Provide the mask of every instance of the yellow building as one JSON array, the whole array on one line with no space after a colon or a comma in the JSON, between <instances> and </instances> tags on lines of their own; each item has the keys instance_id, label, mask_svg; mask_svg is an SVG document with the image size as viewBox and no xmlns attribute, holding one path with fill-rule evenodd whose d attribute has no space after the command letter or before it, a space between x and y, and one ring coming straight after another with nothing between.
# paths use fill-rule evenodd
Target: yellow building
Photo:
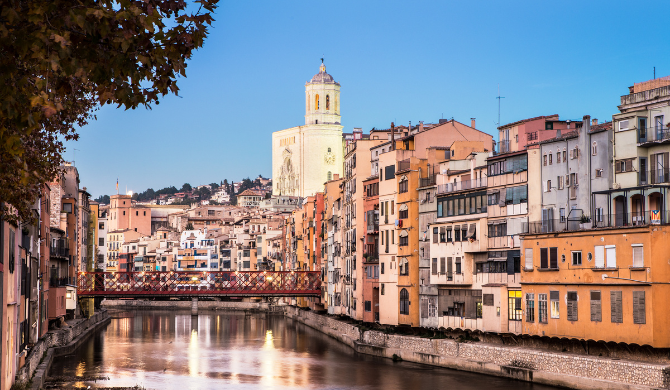
<instances>
[{"instance_id":1,"label":"yellow building","mask_svg":"<svg viewBox=\"0 0 670 390\"><path fill-rule=\"evenodd\" d=\"M296 196L307 197L323 190L323 183L332 179L336 173L342 175L343 157L342 126L340 124L340 86L326 70L325 64L321 64L320 71L305 85L306 105L305 125L274 132L272 136L272 153L273 195Z\"/></svg>"}]
</instances>

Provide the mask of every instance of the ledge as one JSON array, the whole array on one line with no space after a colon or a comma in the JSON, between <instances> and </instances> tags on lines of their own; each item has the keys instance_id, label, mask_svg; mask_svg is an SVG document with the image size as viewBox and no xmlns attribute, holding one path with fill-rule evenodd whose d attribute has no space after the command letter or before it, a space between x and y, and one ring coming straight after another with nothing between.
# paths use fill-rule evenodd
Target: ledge
<instances>
[{"instance_id":1,"label":"ledge","mask_svg":"<svg viewBox=\"0 0 670 390\"><path fill-rule=\"evenodd\" d=\"M618 267L602 268L596 268L594 267L589 269L594 272L603 272L616 271L620 269Z\"/></svg>"}]
</instances>

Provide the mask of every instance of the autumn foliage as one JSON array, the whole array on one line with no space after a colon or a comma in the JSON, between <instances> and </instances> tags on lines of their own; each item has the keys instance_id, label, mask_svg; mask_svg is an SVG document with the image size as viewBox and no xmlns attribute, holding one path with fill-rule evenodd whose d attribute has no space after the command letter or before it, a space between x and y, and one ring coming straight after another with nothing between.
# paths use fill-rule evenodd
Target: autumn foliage
<instances>
[{"instance_id":1,"label":"autumn foliage","mask_svg":"<svg viewBox=\"0 0 670 390\"><path fill-rule=\"evenodd\" d=\"M130 109L142 106L149 108L165 95L178 93L177 77L186 75L187 62L198 48L202 47L212 22L217 0L184 1L180 0L124 0L114 1L76 0L7 0L2 2L0 14L0 201L6 204L3 213L7 211L7 204L14 206L18 215L5 215L10 218L30 219L32 206L37 198L42 184L55 178L63 161L63 140L77 140L76 128L86 125L94 116L95 110L106 103Z\"/></svg>"}]
</instances>

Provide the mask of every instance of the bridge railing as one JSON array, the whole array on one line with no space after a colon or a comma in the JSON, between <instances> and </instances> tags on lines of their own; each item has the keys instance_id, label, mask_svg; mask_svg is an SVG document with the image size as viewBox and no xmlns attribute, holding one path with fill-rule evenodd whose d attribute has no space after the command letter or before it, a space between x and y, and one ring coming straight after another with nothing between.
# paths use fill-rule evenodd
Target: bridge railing
<instances>
[{"instance_id":1,"label":"bridge railing","mask_svg":"<svg viewBox=\"0 0 670 390\"><path fill-rule=\"evenodd\" d=\"M320 271L205 271L201 272L185 271L168 271L166 272L80 272L77 277L77 290L79 296L104 296L171 295L183 295L194 296L219 295L242 296L250 295L267 296L272 295L277 296L320 295Z\"/></svg>"}]
</instances>

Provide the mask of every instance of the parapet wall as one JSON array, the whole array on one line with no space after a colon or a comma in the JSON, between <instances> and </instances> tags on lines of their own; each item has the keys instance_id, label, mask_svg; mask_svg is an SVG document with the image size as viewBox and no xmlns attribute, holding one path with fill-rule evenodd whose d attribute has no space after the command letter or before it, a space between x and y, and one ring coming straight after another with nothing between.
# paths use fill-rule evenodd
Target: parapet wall
<instances>
[{"instance_id":1,"label":"parapet wall","mask_svg":"<svg viewBox=\"0 0 670 390\"><path fill-rule=\"evenodd\" d=\"M479 342L460 342L450 339L436 339L390 334L377 331L361 331L357 326L340 321L334 318L288 306L284 308L286 316L322 332L348 345L358 352L377 356L390 358L395 355L407 361L518 379L533 382L579 389L636 389L667 388L670 383L670 366L666 365L564 353L551 352L529 348L495 345Z\"/></svg>"}]
</instances>

